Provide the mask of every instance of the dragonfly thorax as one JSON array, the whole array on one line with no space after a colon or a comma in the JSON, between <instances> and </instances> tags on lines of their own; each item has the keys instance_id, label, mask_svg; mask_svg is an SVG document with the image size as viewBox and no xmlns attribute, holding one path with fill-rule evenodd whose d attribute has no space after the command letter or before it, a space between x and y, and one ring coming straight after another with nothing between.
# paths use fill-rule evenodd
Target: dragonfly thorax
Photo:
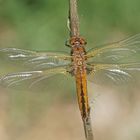
<instances>
[{"instance_id":1,"label":"dragonfly thorax","mask_svg":"<svg viewBox=\"0 0 140 140\"><path fill-rule=\"evenodd\" d=\"M86 53L84 48L80 46L81 47L73 47L71 52L72 60L72 64L73 68L72 66L73 70L72 69L74 76L76 74L79 69L81 73L82 73L86 71L86 61L85 63L86 59L85 55Z\"/></svg>"}]
</instances>

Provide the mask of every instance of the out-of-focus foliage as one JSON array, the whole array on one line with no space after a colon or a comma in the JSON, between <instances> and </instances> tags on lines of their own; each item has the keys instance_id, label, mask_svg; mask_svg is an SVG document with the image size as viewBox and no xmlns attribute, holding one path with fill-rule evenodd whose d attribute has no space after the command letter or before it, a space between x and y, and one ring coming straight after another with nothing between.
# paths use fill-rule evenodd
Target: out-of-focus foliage
<instances>
[{"instance_id":1,"label":"out-of-focus foliage","mask_svg":"<svg viewBox=\"0 0 140 140\"><path fill-rule=\"evenodd\" d=\"M36 50L70 51L68 50L70 49L64 46L65 41L69 38L69 31L67 26L68 10L68 0L0 0L0 47L13 47ZM75 124L77 122L71 114L71 105L66 108L65 107L66 104L56 105L55 101L51 99L55 94L58 97L64 95L65 99L70 99L72 94L76 96L75 90L70 87L75 83L71 81L69 82L70 86L66 83L61 86L57 87L59 82L60 85L62 83L58 80L55 80L51 87L53 88L53 92L49 91L45 91L46 94L42 93L27 93L25 94L20 91L14 92L10 91L11 95L7 94L2 95L9 101L2 103L7 105L6 112L3 116L2 122L0 122L0 127L3 121L3 129L8 123L8 131L6 131L6 138L8 132L9 140L13 140L19 139L25 136L29 137L30 140L37 140L41 138L42 130L45 130L43 139L48 136L48 133L53 132L48 125L57 124L53 126L57 126L58 120L62 120L63 125L69 122L70 124L67 128L69 134L79 126L82 130L81 126ZM140 32L140 0L78 0L78 8L80 23L80 31L82 36L86 38L88 43L86 48L92 48L96 44L100 44L118 40L128 36L136 34ZM108 108L112 107L113 112L116 108L113 104L119 103L121 98L116 99L117 97L115 93L114 97L109 100L105 98L103 102L103 107L107 105L107 108L102 108L103 114L97 116L95 120L99 120L99 124L95 129L99 130L97 133L101 140L110 138L105 138L105 134L101 135L100 130L102 129L109 130L108 134L111 138L109 129L117 133L119 131L116 131L111 128L101 127L103 126L101 122L111 122L111 115L107 118L103 117L108 114ZM54 114L52 111L53 117L48 117L52 121L47 121L44 115L49 116L45 113L47 104L53 105L57 107ZM125 121L126 119L128 110L126 106L126 110L122 112ZM114 119L116 123L112 123L113 127L118 125L118 119L115 115ZM67 118L63 119L66 115L60 110L64 108L66 110ZM15 64L13 67L9 66L8 69L14 70ZM130 97L127 97L132 99L134 103L137 100ZM1 67L0 71L5 71L4 68ZM119 112L123 105L115 112ZM74 139L80 139L81 133L79 133L79 137ZM43 118L44 121L40 121L38 118ZM4 125L4 121L6 117L8 118ZM122 115L119 120L121 124ZM41 135L40 137L36 137L36 135ZM133 94L133 90L129 92ZM65 126L61 129L65 130ZM122 89L120 93L124 92ZM104 90L101 91L105 94ZM74 122L73 126L70 125ZM61 88L61 91L57 90ZM76 100L73 96L73 100ZM43 125L39 124L43 122ZM46 125L48 129L46 131ZM31 134L31 133L33 133L33 138ZM60 137L55 139L61 139ZM82 135L81 139L84 138ZM95 92L92 90L93 94ZM113 93L110 89L109 91ZM111 101L111 106L109 103ZM28 129L30 131L28 134ZM131 112L134 113L134 110ZM120 94L124 96L126 95ZM76 105L74 109L77 107ZM71 138L72 134L69 138ZM57 117L62 116L59 118ZM45 121L46 123L44 126Z\"/></svg>"},{"instance_id":2,"label":"out-of-focus foliage","mask_svg":"<svg viewBox=\"0 0 140 140\"><path fill-rule=\"evenodd\" d=\"M0 19L1 27L6 25L11 28L16 32L17 38L20 43L19 47L30 48L40 50L64 50L64 43L68 36L69 35L67 26L68 8L68 1L63 0L59 1L55 0L56 1L48 0L0 0ZM86 37L89 43L88 47L93 47L94 43L97 44L102 41L103 42L106 40L111 41L115 38L122 38L119 36L126 36L134 34L140 32L140 8L139 10L140 0L110 0L106 1L102 0L78 0L78 6L80 21L81 32L82 36Z\"/></svg>"},{"instance_id":3,"label":"out-of-focus foliage","mask_svg":"<svg viewBox=\"0 0 140 140\"><path fill-rule=\"evenodd\" d=\"M58 1L39 0L34 1L28 0L24 1L20 0L10 0L6 1L1 1L0 8L1 21L4 25L8 24L8 26L12 27L17 34L18 38L21 41L22 47L36 49L49 49L54 50L57 48L61 48L63 44L62 41L66 39L65 35L67 14L67 10L66 7L68 6L63 6L64 4L63 3ZM67 5L66 1L65 5Z\"/></svg>"}]
</instances>

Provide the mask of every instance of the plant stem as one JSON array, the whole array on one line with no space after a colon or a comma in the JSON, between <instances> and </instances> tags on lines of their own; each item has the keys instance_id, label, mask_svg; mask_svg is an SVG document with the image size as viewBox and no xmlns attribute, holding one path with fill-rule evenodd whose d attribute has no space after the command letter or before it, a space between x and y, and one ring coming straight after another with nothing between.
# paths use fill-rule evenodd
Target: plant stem
<instances>
[{"instance_id":1,"label":"plant stem","mask_svg":"<svg viewBox=\"0 0 140 140\"><path fill-rule=\"evenodd\" d=\"M73 36L79 37L79 21L77 9L77 0L69 0L69 21L70 33L70 37L75 37ZM89 114L86 119L83 120L83 122L85 133L86 140L91 140L95 139L93 137L92 128L90 114L90 108L88 114L89 112Z\"/></svg>"},{"instance_id":2,"label":"plant stem","mask_svg":"<svg viewBox=\"0 0 140 140\"><path fill-rule=\"evenodd\" d=\"M71 37L75 36L79 36L79 21L77 9L77 0L69 0L69 21L70 31L70 35Z\"/></svg>"},{"instance_id":3,"label":"plant stem","mask_svg":"<svg viewBox=\"0 0 140 140\"><path fill-rule=\"evenodd\" d=\"M90 116L88 116L88 118L84 120L83 121L83 122L85 133L86 140L94 140L92 129L91 120ZM89 113L89 115L90 115L90 114Z\"/></svg>"}]
</instances>

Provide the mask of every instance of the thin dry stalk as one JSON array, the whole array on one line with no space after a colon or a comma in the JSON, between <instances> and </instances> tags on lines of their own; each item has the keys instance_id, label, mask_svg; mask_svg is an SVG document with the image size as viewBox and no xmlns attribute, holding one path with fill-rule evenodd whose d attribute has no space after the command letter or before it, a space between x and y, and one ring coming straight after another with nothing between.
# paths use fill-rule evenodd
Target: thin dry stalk
<instances>
[{"instance_id":1,"label":"thin dry stalk","mask_svg":"<svg viewBox=\"0 0 140 140\"><path fill-rule=\"evenodd\" d=\"M77 9L77 0L69 0L69 21L70 33L70 37L77 36L75 37L79 37L80 33L79 35L79 21ZM90 108L89 110L89 114L88 118L84 119L83 122L85 133L86 140L92 140L94 139L93 136L91 121L90 114Z\"/></svg>"},{"instance_id":2,"label":"thin dry stalk","mask_svg":"<svg viewBox=\"0 0 140 140\"><path fill-rule=\"evenodd\" d=\"M84 120L83 121L83 122L85 133L86 140L94 140L92 129L91 120L90 116L88 116L88 118Z\"/></svg>"},{"instance_id":3,"label":"thin dry stalk","mask_svg":"<svg viewBox=\"0 0 140 140\"><path fill-rule=\"evenodd\" d=\"M70 30L70 34L71 38L73 36L79 36L79 20L77 10L77 0L69 0L69 22Z\"/></svg>"}]
</instances>

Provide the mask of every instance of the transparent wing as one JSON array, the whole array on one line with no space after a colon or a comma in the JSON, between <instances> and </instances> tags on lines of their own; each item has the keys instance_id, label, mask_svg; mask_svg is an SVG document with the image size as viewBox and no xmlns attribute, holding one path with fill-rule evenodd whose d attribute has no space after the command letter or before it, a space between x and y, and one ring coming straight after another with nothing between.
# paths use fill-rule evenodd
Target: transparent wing
<instances>
[{"instance_id":1,"label":"transparent wing","mask_svg":"<svg viewBox=\"0 0 140 140\"><path fill-rule=\"evenodd\" d=\"M4 87L20 89L22 88L25 89L35 87L38 83L39 82L43 80L48 80L49 78L58 74L67 74L67 68L66 66L64 67L58 67L53 69L49 69L42 71L29 71L25 72L11 73L1 77L0 80L0 86L4 86Z\"/></svg>"},{"instance_id":2,"label":"transparent wing","mask_svg":"<svg viewBox=\"0 0 140 140\"><path fill-rule=\"evenodd\" d=\"M70 56L68 54L56 52L41 52L25 50L14 48L0 48L0 60L5 60L5 63L11 63L13 62L21 64L25 67L27 67L33 69L44 69L58 66L62 66L70 63Z\"/></svg>"},{"instance_id":3,"label":"transparent wing","mask_svg":"<svg viewBox=\"0 0 140 140\"><path fill-rule=\"evenodd\" d=\"M116 84L120 85L127 82L131 82L135 80L135 79L139 79L140 75L140 63L131 63L127 64L113 64L115 65L109 64L102 64L88 65L88 70L90 71L88 75L88 80L97 84L103 85L104 83L104 85L109 84L113 84L117 85Z\"/></svg>"},{"instance_id":4,"label":"transparent wing","mask_svg":"<svg viewBox=\"0 0 140 140\"><path fill-rule=\"evenodd\" d=\"M110 44L105 45L95 48L92 49L87 52L87 54L88 62L93 63L119 63L134 62L138 61L139 63L140 51L140 34L138 34L136 35L121 41Z\"/></svg>"}]
</instances>

